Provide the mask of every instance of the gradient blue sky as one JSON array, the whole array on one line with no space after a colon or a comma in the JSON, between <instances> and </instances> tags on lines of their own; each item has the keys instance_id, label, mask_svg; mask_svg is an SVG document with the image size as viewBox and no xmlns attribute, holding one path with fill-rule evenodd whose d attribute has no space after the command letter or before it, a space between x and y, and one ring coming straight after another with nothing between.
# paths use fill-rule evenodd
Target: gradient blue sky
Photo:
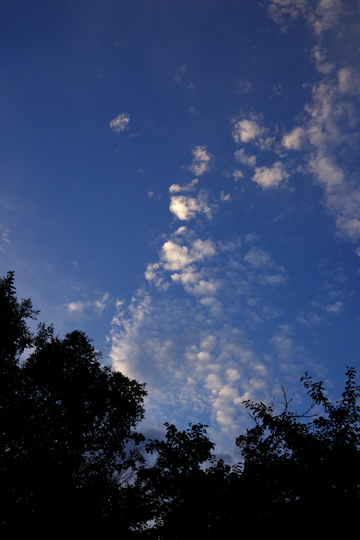
<instances>
[{"instance_id":1,"label":"gradient blue sky","mask_svg":"<svg viewBox=\"0 0 360 540\"><path fill-rule=\"evenodd\" d=\"M0 275L14 269L19 296L31 297L43 320L61 334L79 328L86 332L109 364L147 385L145 432L156 433L167 420L184 429L190 421L207 423L219 455L238 457L233 440L252 424L242 403L243 399L272 400L280 406L282 385L289 389L294 408L300 410L307 400L299 379L307 369L315 379L324 380L331 398L340 396L347 364L359 369L360 319L360 181L359 177L360 121L360 2L356 0L171 0L108 0L48 1L2 0L0 8L1 71L0 78Z\"/></svg>"}]
</instances>

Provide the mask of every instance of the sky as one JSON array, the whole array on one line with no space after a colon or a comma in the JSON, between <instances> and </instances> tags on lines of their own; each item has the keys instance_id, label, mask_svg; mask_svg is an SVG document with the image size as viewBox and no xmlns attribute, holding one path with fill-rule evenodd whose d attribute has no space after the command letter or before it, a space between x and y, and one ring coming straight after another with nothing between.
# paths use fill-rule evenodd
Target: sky
<instances>
[{"instance_id":1,"label":"sky","mask_svg":"<svg viewBox=\"0 0 360 540\"><path fill-rule=\"evenodd\" d=\"M346 365L359 369L360 321L360 1L356 0L106 0L52 1L2 0L0 10L0 275L13 269L19 297L31 297L35 308L41 310L39 320L52 324L59 336L76 329L83 330L103 354L103 362L147 385L146 418L140 429L146 434L161 435L166 420L183 430L191 423L205 423L218 455L230 462L240 459L234 439L253 424L242 402L247 399L272 403L280 412L283 386L288 392L294 412L306 408L308 398L299 378L307 371L315 381L323 380L330 399L338 399L344 386Z\"/></svg>"}]
</instances>

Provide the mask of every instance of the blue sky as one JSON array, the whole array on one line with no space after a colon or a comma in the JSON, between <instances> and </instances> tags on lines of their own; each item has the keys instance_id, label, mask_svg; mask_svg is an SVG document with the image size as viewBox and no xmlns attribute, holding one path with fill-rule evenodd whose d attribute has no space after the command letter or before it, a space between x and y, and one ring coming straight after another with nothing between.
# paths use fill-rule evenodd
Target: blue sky
<instances>
[{"instance_id":1,"label":"blue sky","mask_svg":"<svg viewBox=\"0 0 360 540\"><path fill-rule=\"evenodd\" d=\"M295 411L307 402L299 379L306 370L316 379L324 381L332 399L340 396L347 364L359 369L360 217L359 149L360 145L360 2L352 0L264 0L258 3L241 0L144 0L53 2L6 0L0 6L1 45L0 124L0 274L13 269L20 297L31 297L43 320L61 334L80 328L90 336L108 364L147 385L145 432L156 433L167 420L184 429L189 423L204 422L220 456L237 459L234 438L252 424L242 403L247 398L281 404L281 385L289 389Z\"/></svg>"}]
</instances>

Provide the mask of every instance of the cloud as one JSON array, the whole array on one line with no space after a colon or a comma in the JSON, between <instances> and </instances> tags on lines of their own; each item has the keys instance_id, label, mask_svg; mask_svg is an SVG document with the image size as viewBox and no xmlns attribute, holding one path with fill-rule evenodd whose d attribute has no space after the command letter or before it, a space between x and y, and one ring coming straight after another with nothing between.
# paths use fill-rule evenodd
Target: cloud
<instances>
[{"instance_id":1,"label":"cloud","mask_svg":"<svg viewBox=\"0 0 360 540\"><path fill-rule=\"evenodd\" d=\"M0 244L0 252L6 253L6 248L10 241L9 240L9 236L10 232L9 229L4 229L4 231L1 238L2 240L2 244Z\"/></svg>"},{"instance_id":2,"label":"cloud","mask_svg":"<svg viewBox=\"0 0 360 540\"><path fill-rule=\"evenodd\" d=\"M225 194L224 191L221 191L220 193L220 197L221 201L226 201L231 200L231 198L230 194Z\"/></svg>"},{"instance_id":3,"label":"cloud","mask_svg":"<svg viewBox=\"0 0 360 540\"><path fill-rule=\"evenodd\" d=\"M232 130L232 137L237 144L248 143L255 144L263 150L269 150L275 139L268 136L269 129L260 124L259 117L253 113L251 113L249 119L245 119L239 120L233 119L234 126Z\"/></svg>"},{"instance_id":4,"label":"cloud","mask_svg":"<svg viewBox=\"0 0 360 540\"><path fill-rule=\"evenodd\" d=\"M307 0L272 0L268 8L268 14L271 19L278 24L281 25L283 30L287 28L286 22L288 18L293 20L300 16L301 14L305 14L307 5Z\"/></svg>"},{"instance_id":5,"label":"cloud","mask_svg":"<svg viewBox=\"0 0 360 540\"><path fill-rule=\"evenodd\" d=\"M266 252L262 250L255 247L254 247L249 250L249 252L244 256L244 260L248 262L253 266L256 268L260 268L268 265L271 263L271 259L270 255Z\"/></svg>"},{"instance_id":6,"label":"cloud","mask_svg":"<svg viewBox=\"0 0 360 540\"><path fill-rule=\"evenodd\" d=\"M189 183L184 186L179 186L181 185L175 184L171 185L169 189L169 193L173 193L190 191L194 190L198 182L198 179L194 179L193 181Z\"/></svg>"},{"instance_id":7,"label":"cloud","mask_svg":"<svg viewBox=\"0 0 360 540\"><path fill-rule=\"evenodd\" d=\"M149 394L146 405L148 424L155 428L165 421L175 422L181 429L189 422L204 421L210 425L209 434L216 443L218 451L232 446L234 439L247 424L248 420L242 401L246 399L270 399L274 394L274 388L279 387L271 359L262 357L258 328L264 321L279 316L278 291L273 304L268 295L278 283L286 281L286 271L275 263L270 253L255 245L248 246L244 253L239 237L219 242L207 237L197 237L194 230L182 227L166 240L159 251L158 260L148 265L145 275L151 295L145 287L140 287L128 307L120 303L112 324L110 357L115 368L139 381L146 381ZM286 376L300 378L299 366L295 366ZM296 346L293 342L294 359L298 359ZM277 350L281 350L280 337L276 342ZM257 241L252 235L248 240ZM163 286L168 286L165 295ZM264 286L269 293L264 294Z\"/></svg>"},{"instance_id":8,"label":"cloud","mask_svg":"<svg viewBox=\"0 0 360 540\"><path fill-rule=\"evenodd\" d=\"M70 314L72 314L79 315L83 313L85 305L84 306L84 302L80 301L75 301L77 302L73 302L66 304L67 309Z\"/></svg>"},{"instance_id":9,"label":"cloud","mask_svg":"<svg viewBox=\"0 0 360 540\"><path fill-rule=\"evenodd\" d=\"M288 149L294 149L299 150L301 147L303 143L304 139L306 135L304 129L301 127L295 127L290 133L283 136L282 143L283 146Z\"/></svg>"},{"instance_id":10,"label":"cloud","mask_svg":"<svg viewBox=\"0 0 360 540\"><path fill-rule=\"evenodd\" d=\"M170 199L170 211L180 220L188 221L193 218L199 213L203 213L211 217L211 209L206 200L205 192L201 192L197 197L183 196L172 196Z\"/></svg>"},{"instance_id":11,"label":"cloud","mask_svg":"<svg viewBox=\"0 0 360 540\"><path fill-rule=\"evenodd\" d=\"M329 29L338 26L343 10L342 4L340 0L320 0L317 6L314 14L310 13L308 18L312 23L315 33L320 34Z\"/></svg>"},{"instance_id":12,"label":"cloud","mask_svg":"<svg viewBox=\"0 0 360 540\"><path fill-rule=\"evenodd\" d=\"M128 129L128 125L130 121L129 115L126 113L122 113L114 119L110 121L109 125L113 132L119 134L119 133Z\"/></svg>"},{"instance_id":13,"label":"cloud","mask_svg":"<svg viewBox=\"0 0 360 540\"><path fill-rule=\"evenodd\" d=\"M285 31L289 24L300 16L303 16L306 21L312 28L315 34L320 35L327 30L336 28L344 11L340 0L320 0L315 7L307 0L271 0L268 10L268 15L273 21L281 26L281 30Z\"/></svg>"},{"instance_id":14,"label":"cloud","mask_svg":"<svg viewBox=\"0 0 360 540\"><path fill-rule=\"evenodd\" d=\"M342 302L340 301L335 302L337 303L331 304L327 304L324 309L328 312L333 313L338 313L342 310L343 306Z\"/></svg>"},{"instance_id":15,"label":"cloud","mask_svg":"<svg viewBox=\"0 0 360 540\"><path fill-rule=\"evenodd\" d=\"M233 137L236 143L242 143L240 142L246 143L256 139L261 136L264 130L257 122L250 120L243 119L245 120L238 121L235 125L232 132Z\"/></svg>"},{"instance_id":16,"label":"cloud","mask_svg":"<svg viewBox=\"0 0 360 540\"><path fill-rule=\"evenodd\" d=\"M318 43L313 49L313 54L316 66L318 71L323 74L326 75L328 74L334 69L335 65L334 63L327 62L326 58L325 51L321 49L320 45Z\"/></svg>"},{"instance_id":17,"label":"cloud","mask_svg":"<svg viewBox=\"0 0 360 540\"><path fill-rule=\"evenodd\" d=\"M187 70L187 68L186 64L184 64L178 68L176 73L173 79L176 82L181 83L183 75Z\"/></svg>"},{"instance_id":18,"label":"cloud","mask_svg":"<svg viewBox=\"0 0 360 540\"><path fill-rule=\"evenodd\" d=\"M104 310L106 306L107 301L109 298L109 294L107 293L105 293L102 297L97 300L94 301L94 306L98 314L101 315Z\"/></svg>"},{"instance_id":19,"label":"cloud","mask_svg":"<svg viewBox=\"0 0 360 540\"><path fill-rule=\"evenodd\" d=\"M360 94L360 78L359 74L355 72L355 70L349 67L344 67L338 71L339 91L342 93L356 94Z\"/></svg>"},{"instance_id":20,"label":"cloud","mask_svg":"<svg viewBox=\"0 0 360 540\"><path fill-rule=\"evenodd\" d=\"M250 167L254 167L256 163L256 156L250 156L246 154L244 149L240 149L240 150L235 151L234 155L236 160Z\"/></svg>"},{"instance_id":21,"label":"cloud","mask_svg":"<svg viewBox=\"0 0 360 540\"><path fill-rule=\"evenodd\" d=\"M265 167L259 167L255 168L255 174L252 178L252 181L256 182L259 185L264 189L278 187L282 183L287 180L290 174L286 173L284 165L280 162L276 162L271 168Z\"/></svg>"},{"instance_id":22,"label":"cloud","mask_svg":"<svg viewBox=\"0 0 360 540\"><path fill-rule=\"evenodd\" d=\"M238 80L237 83L237 89L239 93L243 94L247 94L251 92L252 90L252 85L250 81L244 80Z\"/></svg>"},{"instance_id":23,"label":"cloud","mask_svg":"<svg viewBox=\"0 0 360 540\"><path fill-rule=\"evenodd\" d=\"M211 165L213 160L213 156L206 151L207 146L197 146L192 150L193 158L191 166L189 166L189 170L197 176L201 176L210 170Z\"/></svg>"},{"instance_id":24,"label":"cloud","mask_svg":"<svg viewBox=\"0 0 360 540\"><path fill-rule=\"evenodd\" d=\"M240 179L238 178L243 178L244 176L244 175L241 171L237 170L235 170L234 169L233 174L235 181L237 181Z\"/></svg>"}]
</instances>

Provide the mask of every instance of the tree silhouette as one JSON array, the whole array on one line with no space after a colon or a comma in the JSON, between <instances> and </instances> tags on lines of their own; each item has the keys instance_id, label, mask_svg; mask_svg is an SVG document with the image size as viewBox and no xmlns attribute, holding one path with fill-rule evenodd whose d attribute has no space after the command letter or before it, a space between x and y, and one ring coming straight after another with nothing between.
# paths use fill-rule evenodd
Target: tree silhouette
<instances>
[{"instance_id":1,"label":"tree silhouette","mask_svg":"<svg viewBox=\"0 0 360 540\"><path fill-rule=\"evenodd\" d=\"M110 530L112 522L129 522L131 517L123 496L126 490L121 488L127 473L143 459L137 447L144 438L133 430L144 415L143 399L146 394L144 386L107 367L100 364L101 354L97 353L84 333L77 330L61 338L54 336L53 328L40 325L36 334L32 334L26 324L26 319L36 317L30 300L16 301L13 272L0 282L1 327L7 330L1 334L0 352L1 388L0 416L1 430L0 479L1 483L0 524L4 535L13 535L25 524L28 531L36 532L38 538L83 538L87 532ZM33 348L27 358L20 363L20 355L29 347Z\"/></svg>"},{"instance_id":2,"label":"tree silhouette","mask_svg":"<svg viewBox=\"0 0 360 540\"><path fill-rule=\"evenodd\" d=\"M322 382L313 382L307 372L301 379L312 401L311 407L304 414L296 414L290 410L290 403L284 390L284 411L278 415L274 414L273 406L267 406L262 403L244 402L257 425L236 439L236 444L241 449L244 459L244 468L241 480L244 488L248 486L254 494L254 531L275 530L278 525L286 520L296 526L297 532L316 534L333 533L352 534L360 532L360 407L356 404L360 394L360 387L355 382L355 368L347 368L345 389L341 398L333 405L325 396ZM324 413L310 414L318 406Z\"/></svg>"}]
</instances>

